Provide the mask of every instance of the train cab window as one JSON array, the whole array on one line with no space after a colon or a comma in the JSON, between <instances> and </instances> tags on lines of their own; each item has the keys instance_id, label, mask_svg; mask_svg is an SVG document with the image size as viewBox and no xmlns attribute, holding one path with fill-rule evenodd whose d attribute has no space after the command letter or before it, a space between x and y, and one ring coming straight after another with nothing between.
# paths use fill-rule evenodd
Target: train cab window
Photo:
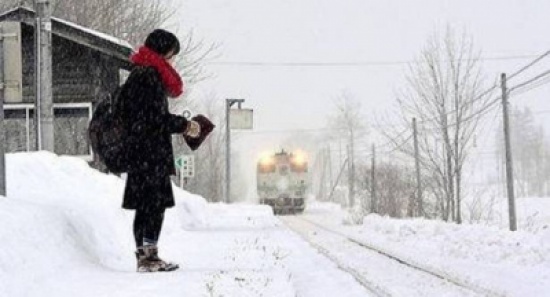
<instances>
[{"instance_id":1,"label":"train cab window","mask_svg":"<svg viewBox=\"0 0 550 297\"><path fill-rule=\"evenodd\" d=\"M276 171L276 167L275 164L262 164L258 166L258 169L260 173L274 173Z\"/></svg>"}]
</instances>

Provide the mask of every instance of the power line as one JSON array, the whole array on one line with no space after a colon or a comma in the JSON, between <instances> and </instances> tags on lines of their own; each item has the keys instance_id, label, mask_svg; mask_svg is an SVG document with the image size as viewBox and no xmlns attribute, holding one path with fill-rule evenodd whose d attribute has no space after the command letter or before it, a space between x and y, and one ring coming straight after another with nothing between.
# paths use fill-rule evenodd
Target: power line
<instances>
[{"instance_id":1,"label":"power line","mask_svg":"<svg viewBox=\"0 0 550 297\"><path fill-rule=\"evenodd\" d=\"M479 115L480 116L484 115L488 111L497 104L501 100L501 96L500 96L492 101L491 101L474 114L471 115L466 118L460 120L459 122L448 125L446 125L447 128L455 126L459 123L466 122L475 118ZM529 80L519 84L513 87L508 90L509 93L516 90L535 82L540 79L550 75L550 69L540 74ZM472 103L483 98L487 94L491 91L495 89L499 85L495 85L475 98L469 101L469 103ZM550 80L545 80L538 85L518 93L520 94L541 86L550 82ZM424 119L418 123L423 123L429 121L434 121L441 117L437 116L430 119ZM445 116L451 115L453 113L457 110L451 110L453 111L447 112ZM544 56L550 55L550 50L547 55L545 54ZM534 63L530 63L531 66ZM522 69L526 69L524 66Z\"/></svg>"},{"instance_id":2,"label":"power line","mask_svg":"<svg viewBox=\"0 0 550 297\"><path fill-rule=\"evenodd\" d=\"M403 140L401 144L398 145L389 151L384 152L380 152L377 154L385 154L385 155L393 153L398 150L400 149L407 144L407 142L413 138L413 134L412 134L407 137L407 138Z\"/></svg>"},{"instance_id":3,"label":"power line","mask_svg":"<svg viewBox=\"0 0 550 297\"><path fill-rule=\"evenodd\" d=\"M537 82L531 82L534 84L530 86L526 84L523 89L521 89L513 94L518 95L519 95L530 91L534 89L538 88L549 83L550 81L550 77L547 78Z\"/></svg>"},{"instance_id":4,"label":"power line","mask_svg":"<svg viewBox=\"0 0 550 297\"><path fill-rule=\"evenodd\" d=\"M299 132L314 133L318 133L330 131L347 131L347 128L330 128L326 127L326 128L293 129L268 130L249 130L235 131L236 133L251 134L267 134L274 133L272 134L280 133ZM385 127L402 127L402 124L386 124L382 125L369 125L366 127L371 127L375 129Z\"/></svg>"},{"instance_id":5,"label":"power line","mask_svg":"<svg viewBox=\"0 0 550 297\"><path fill-rule=\"evenodd\" d=\"M508 77L508 80L518 75L534 65L539 62L546 57L550 55L550 51L548 51L543 54L535 57L537 58L525 66L521 68ZM500 86L496 84L491 87L474 98L462 103L462 105L471 104L483 99L488 94ZM520 84L513 87L509 89L509 93L515 90L531 83L550 74L550 70L537 76L532 79ZM484 113L487 109L492 107L496 103L501 99L499 97L497 100L490 102L485 106L481 108L482 112L470 116L466 119L459 120L461 122L468 121L475 118L476 115ZM419 121L419 125L428 121L434 121L442 117L440 116L435 116L435 117ZM445 114L446 117L453 114L458 110L454 109ZM451 125L447 125L447 128L457 125L457 123Z\"/></svg>"},{"instance_id":6,"label":"power line","mask_svg":"<svg viewBox=\"0 0 550 297\"><path fill-rule=\"evenodd\" d=\"M535 60L523 67L514 73L509 76L508 79L509 80L523 72L537 63L549 55L550 55L550 50L549 50L535 59Z\"/></svg>"},{"instance_id":7,"label":"power line","mask_svg":"<svg viewBox=\"0 0 550 297\"><path fill-rule=\"evenodd\" d=\"M419 64L424 62L413 60L407 61L362 61L340 62L274 62L252 61L218 61L206 62L207 65L220 66L234 66L257 67L340 67L344 66L346 67L369 66L395 66L411 64ZM474 60L489 61L512 60L520 60L534 58L540 58L540 56L534 55L519 55L515 56L510 56L492 57L465 59L459 61L470 61ZM440 62L450 62L450 60L443 60Z\"/></svg>"},{"instance_id":8,"label":"power line","mask_svg":"<svg viewBox=\"0 0 550 297\"><path fill-rule=\"evenodd\" d=\"M545 77L546 76L550 75L550 70L548 70L526 81L515 86L511 88L510 88L508 92L510 93L517 89L521 88L535 82L540 79Z\"/></svg>"},{"instance_id":9,"label":"power line","mask_svg":"<svg viewBox=\"0 0 550 297\"><path fill-rule=\"evenodd\" d=\"M377 155L388 155L393 153L397 151L403 147L408 143L408 141L412 139L413 135L411 134L401 142L397 145L389 150L385 151L379 151L379 148L383 148L383 147L388 145L392 143L389 142L384 145L375 146ZM372 151L372 147L364 147L356 150L357 154L363 157L372 157L373 155L371 151ZM331 148L330 152L337 152L339 151L333 150Z\"/></svg>"},{"instance_id":10,"label":"power line","mask_svg":"<svg viewBox=\"0 0 550 297\"><path fill-rule=\"evenodd\" d=\"M476 112L454 123L445 125L444 129L445 128L449 128L480 117L493 110L498 105L501 100L501 96L500 96L490 101L484 106ZM550 70L537 76L532 79L511 88L509 92L527 85L536 81L550 74ZM473 103L476 101L483 99L483 97L499 86L496 83L495 85L483 92L472 100L466 102L465 104ZM524 71L546 56L550 55L550 50L548 52L539 57L532 62L522 68L514 73L514 76ZM418 122L423 123L436 120L442 116L436 116L430 119L425 119ZM457 111L453 110L446 113L445 116L448 116ZM390 143L394 142L396 137L397 139L405 130L391 140ZM544 84L550 82L550 80L544 82ZM535 86L540 88L540 85ZM408 139L409 139L413 136L411 135ZM544 111L540 113L547 112Z\"/></svg>"},{"instance_id":11,"label":"power line","mask_svg":"<svg viewBox=\"0 0 550 297\"><path fill-rule=\"evenodd\" d=\"M539 56L519 56L503 57L479 59L478 60L527 58L536 57L536 59L512 74L508 79L510 79L518 75L534 65L546 57L550 55L550 51L548 51ZM345 128L336 129L322 128L315 128L313 129L298 129L276 130L252 131L248 131L247 133L261 134L274 133L303 132L316 133L331 130L345 130ZM484 106L477 112L461 120L460 123L464 123L484 114L492 108L500 101L500 97L499 97ZM462 103L462 105L471 104L483 99L488 94L500 86L495 84L474 98ZM510 92L523 87L544 77L550 74L550 70L549 70L525 82L515 86L509 89ZM379 129L383 127L394 127L402 125L383 124L383 125L378 124L372 128ZM420 120L419 124L439 119L442 116L435 116L431 118ZM458 110L454 109L445 114L446 117L452 115ZM316 63L320 65L335 65L338 63ZM305 64L303 63L280 63L283 65ZM447 128L455 126L459 123L446 124ZM407 62L386 62L389 63L409 63ZM246 63L261 64L263 63L249 62L243 62ZM343 65L349 65L354 63L343 63ZM525 92L535 88L531 88L523 92ZM387 63L385 62L373 62L376 63ZM363 62L367 64L371 62Z\"/></svg>"},{"instance_id":12,"label":"power line","mask_svg":"<svg viewBox=\"0 0 550 297\"><path fill-rule=\"evenodd\" d=\"M446 124L443 128L450 128L477 118L478 116L482 116L483 115L487 112L491 110L491 108L495 107L498 102L499 104L500 98L501 97L498 97L491 101L490 101L484 106L479 110L473 114L461 119L456 122L450 124ZM434 121L441 117L442 116L437 116L428 119L424 119L417 122L420 124L432 121ZM455 110L446 113L445 116L448 116L457 111ZM435 128L440 130L440 127Z\"/></svg>"}]
</instances>

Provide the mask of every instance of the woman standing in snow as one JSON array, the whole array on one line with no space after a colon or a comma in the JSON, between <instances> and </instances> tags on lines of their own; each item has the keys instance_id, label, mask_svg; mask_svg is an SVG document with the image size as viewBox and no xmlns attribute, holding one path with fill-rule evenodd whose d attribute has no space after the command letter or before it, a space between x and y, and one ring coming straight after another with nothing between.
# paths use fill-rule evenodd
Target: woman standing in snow
<instances>
[{"instance_id":1,"label":"woman standing in snow","mask_svg":"<svg viewBox=\"0 0 550 297\"><path fill-rule=\"evenodd\" d=\"M121 90L119 104L120 113L127 126L128 136L127 151L130 162L127 181L123 199L122 208L136 210L133 228L136 246L137 270L141 272L172 271L178 268L177 264L168 263L159 258L157 244L163 223L165 209L175 205L170 176L175 174L175 169L171 135L179 133L192 138L198 137L200 133L200 126L197 122L169 113L167 97L175 98L183 93L183 81L171 64L172 59L181 50L177 36L164 30L158 29L150 33L142 47L129 58L135 66Z\"/></svg>"}]
</instances>

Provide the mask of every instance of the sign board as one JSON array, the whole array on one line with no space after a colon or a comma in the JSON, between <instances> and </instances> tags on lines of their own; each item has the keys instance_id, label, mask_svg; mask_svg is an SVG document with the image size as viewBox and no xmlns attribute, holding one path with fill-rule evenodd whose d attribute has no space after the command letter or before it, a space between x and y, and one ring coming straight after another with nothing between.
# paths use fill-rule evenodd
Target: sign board
<instances>
[{"instance_id":1,"label":"sign board","mask_svg":"<svg viewBox=\"0 0 550 297\"><path fill-rule=\"evenodd\" d=\"M0 69L0 71L4 71L4 101L11 103L22 103L22 60L21 37L21 24L18 22L0 22L0 34L2 34L3 40L3 48L2 48L4 55L4 69Z\"/></svg>"},{"instance_id":2,"label":"sign board","mask_svg":"<svg viewBox=\"0 0 550 297\"><path fill-rule=\"evenodd\" d=\"M194 156L192 155L180 155L176 160L176 166L180 172L181 176L184 177L194 177L195 170L194 161Z\"/></svg>"},{"instance_id":3,"label":"sign board","mask_svg":"<svg viewBox=\"0 0 550 297\"><path fill-rule=\"evenodd\" d=\"M231 109L230 112L230 128L233 129L239 129L248 130L253 128L253 110L251 109Z\"/></svg>"}]
</instances>

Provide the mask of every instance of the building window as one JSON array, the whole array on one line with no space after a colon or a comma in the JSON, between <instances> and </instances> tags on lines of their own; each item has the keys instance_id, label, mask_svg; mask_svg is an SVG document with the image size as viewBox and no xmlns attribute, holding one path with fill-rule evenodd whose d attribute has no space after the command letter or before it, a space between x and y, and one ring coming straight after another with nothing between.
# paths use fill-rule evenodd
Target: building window
<instances>
[{"instance_id":1,"label":"building window","mask_svg":"<svg viewBox=\"0 0 550 297\"><path fill-rule=\"evenodd\" d=\"M54 104L54 135L55 139L54 152L60 155L69 155L81 157L89 161L93 160L90 146L87 135L87 129L92 113L92 107L91 103L69 103L65 104ZM36 143L34 113L34 105L30 104L4 104L5 112L5 126L7 146L6 148L7 152L11 152L32 151L36 150Z\"/></svg>"}]
</instances>

